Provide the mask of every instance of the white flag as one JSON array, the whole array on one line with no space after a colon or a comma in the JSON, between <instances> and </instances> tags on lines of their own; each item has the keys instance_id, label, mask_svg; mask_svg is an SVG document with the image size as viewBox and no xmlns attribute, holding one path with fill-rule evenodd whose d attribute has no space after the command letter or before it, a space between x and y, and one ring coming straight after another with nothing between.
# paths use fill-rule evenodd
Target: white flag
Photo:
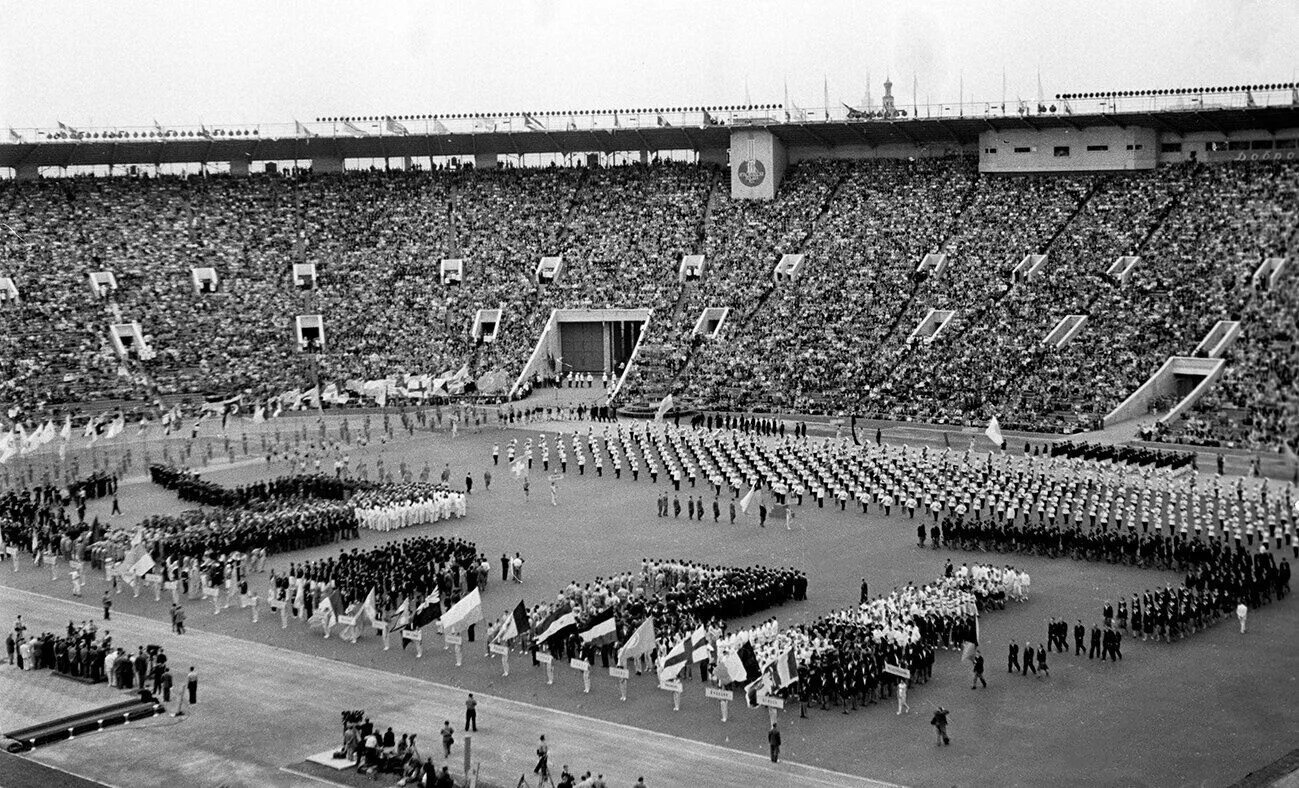
<instances>
[{"instance_id":1,"label":"white flag","mask_svg":"<svg viewBox=\"0 0 1299 788\"><path fill-rule=\"evenodd\" d=\"M993 416L990 420L985 431L985 435L1000 448L1005 443L997 417Z\"/></svg>"},{"instance_id":2,"label":"white flag","mask_svg":"<svg viewBox=\"0 0 1299 788\"><path fill-rule=\"evenodd\" d=\"M662 398L656 410L655 417L655 421L662 421L665 416L674 404L674 399L670 393Z\"/></svg>"}]
</instances>

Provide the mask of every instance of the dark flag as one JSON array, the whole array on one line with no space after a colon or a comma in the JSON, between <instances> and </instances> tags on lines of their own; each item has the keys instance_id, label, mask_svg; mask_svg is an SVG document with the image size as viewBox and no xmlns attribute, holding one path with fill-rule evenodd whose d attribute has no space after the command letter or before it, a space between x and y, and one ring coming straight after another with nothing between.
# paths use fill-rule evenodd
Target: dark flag
<instances>
[{"instance_id":1,"label":"dark flag","mask_svg":"<svg viewBox=\"0 0 1299 788\"><path fill-rule=\"evenodd\" d=\"M737 655L743 665L748 676L760 676L762 671L757 658L756 653L751 643L746 640L737 651Z\"/></svg>"}]
</instances>

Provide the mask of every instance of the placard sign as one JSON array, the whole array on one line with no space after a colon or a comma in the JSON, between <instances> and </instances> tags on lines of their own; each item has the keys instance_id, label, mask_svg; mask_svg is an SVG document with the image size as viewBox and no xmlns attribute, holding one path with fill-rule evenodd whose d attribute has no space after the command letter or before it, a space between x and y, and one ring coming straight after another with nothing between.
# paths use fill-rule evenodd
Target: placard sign
<instances>
[{"instance_id":1,"label":"placard sign","mask_svg":"<svg viewBox=\"0 0 1299 788\"><path fill-rule=\"evenodd\" d=\"M883 672L908 680L911 678L911 672L907 669L891 663L887 663Z\"/></svg>"},{"instance_id":2,"label":"placard sign","mask_svg":"<svg viewBox=\"0 0 1299 788\"><path fill-rule=\"evenodd\" d=\"M706 697L714 700L731 701L734 699L734 692L730 690L708 687L705 691Z\"/></svg>"}]
</instances>

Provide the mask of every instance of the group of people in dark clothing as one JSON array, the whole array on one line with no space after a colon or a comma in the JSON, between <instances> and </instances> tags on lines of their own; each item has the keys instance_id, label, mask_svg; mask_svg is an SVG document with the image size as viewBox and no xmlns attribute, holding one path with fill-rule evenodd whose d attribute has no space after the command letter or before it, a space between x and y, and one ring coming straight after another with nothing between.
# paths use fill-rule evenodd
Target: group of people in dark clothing
<instances>
[{"instance_id":1,"label":"group of people in dark clothing","mask_svg":"<svg viewBox=\"0 0 1299 788\"><path fill-rule=\"evenodd\" d=\"M474 543L455 537L419 536L386 543L364 551L356 548L327 559L290 564L287 574L276 576L273 581L277 598L292 603L296 597L297 585L303 585L314 591L320 591L329 586L338 591L345 605L363 601L372 589L376 595L376 608L381 617L397 608L403 599L422 601L436 595L442 608L448 608L464 595L485 584L491 567L485 556L479 554ZM316 603L312 593L304 593L306 613L310 617Z\"/></svg>"}]
</instances>

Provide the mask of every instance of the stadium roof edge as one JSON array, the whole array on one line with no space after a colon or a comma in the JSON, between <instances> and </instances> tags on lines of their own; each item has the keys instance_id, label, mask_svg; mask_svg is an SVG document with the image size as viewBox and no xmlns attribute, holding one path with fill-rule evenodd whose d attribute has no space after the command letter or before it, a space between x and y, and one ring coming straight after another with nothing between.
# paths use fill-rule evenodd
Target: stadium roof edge
<instances>
[{"instance_id":1,"label":"stadium roof edge","mask_svg":"<svg viewBox=\"0 0 1299 788\"><path fill-rule=\"evenodd\" d=\"M753 122L742 125L679 126L368 136L305 136L213 138L75 139L0 143L0 167L53 167L234 161L292 161L325 157L350 159L361 158L541 154L651 150L727 149L733 128L766 128L788 146L827 148L852 145L876 146L893 144L946 146L975 144L983 131L1077 129L1093 127L1149 127L1166 134L1211 133L1225 135L1247 131L1270 132L1299 127L1299 106L1271 106L1267 107L1125 112L1097 114L1050 114L797 122Z\"/></svg>"}]
</instances>

